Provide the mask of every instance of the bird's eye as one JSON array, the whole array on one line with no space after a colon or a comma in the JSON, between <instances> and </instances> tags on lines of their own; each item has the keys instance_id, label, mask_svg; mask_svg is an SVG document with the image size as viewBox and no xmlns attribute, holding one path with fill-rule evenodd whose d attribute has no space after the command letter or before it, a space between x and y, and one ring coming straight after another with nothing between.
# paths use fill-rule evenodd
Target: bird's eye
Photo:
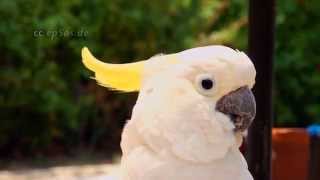
<instances>
[{"instance_id":1,"label":"bird's eye","mask_svg":"<svg viewBox=\"0 0 320 180\"><path fill-rule=\"evenodd\" d=\"M203 89L210 90L213 86L213 81L210 79L204 79L201 81L201 85Z\"/></svg>"},{"instance_id":2,"label":"bird's eye","mask_svg":"<svg viewBox=\"0 0 320 180\"><path fill-rule=\"evenodd\" d=\"M196 77L196 84L198 91L202 94L207 96L212 95L213 95L215 88L215 81L213 77L209 74L201 74Z\"/></svg>"}]
</instances>

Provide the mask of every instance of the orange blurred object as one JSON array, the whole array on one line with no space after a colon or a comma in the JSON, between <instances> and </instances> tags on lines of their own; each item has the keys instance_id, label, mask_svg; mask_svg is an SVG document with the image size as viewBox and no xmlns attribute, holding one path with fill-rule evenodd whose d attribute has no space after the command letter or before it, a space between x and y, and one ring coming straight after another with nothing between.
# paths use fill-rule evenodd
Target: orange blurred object
<instances>
[{"instance_id":1,"label":"orange blurred object","mask_svg":"<svg viewBox=\"0 0 320 180\"><path fill-rule=\"evenodd\" d=\"M273 180L307 180L309 171L309 160L310 140L309 135L306 129L300 128L273 128L272 133L272 174Z\"/></svg>"}]
</instances>

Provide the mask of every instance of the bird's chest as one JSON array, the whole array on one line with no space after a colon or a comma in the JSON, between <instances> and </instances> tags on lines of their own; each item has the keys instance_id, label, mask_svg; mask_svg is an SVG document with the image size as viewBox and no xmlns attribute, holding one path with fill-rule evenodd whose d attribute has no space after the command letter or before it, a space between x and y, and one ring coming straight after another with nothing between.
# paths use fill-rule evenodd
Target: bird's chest
<instances>
[{"instance_id":1,"label":"bird's chest","mask_svg":"<svg viewBox=\"0 0 320 180\"><path fill-rule=\"evenodd\" d=\"M123 176L122 180L252 180L251 176L245 165L240 158L235 155L229 154L223 159L218 160L213 162L204 164L185 161L180 159L173 156L169 156L163 157L156 155L151 151L143 147L139 147L128 156L122 159L122 164Z\"/></svg>"}]
</instances>

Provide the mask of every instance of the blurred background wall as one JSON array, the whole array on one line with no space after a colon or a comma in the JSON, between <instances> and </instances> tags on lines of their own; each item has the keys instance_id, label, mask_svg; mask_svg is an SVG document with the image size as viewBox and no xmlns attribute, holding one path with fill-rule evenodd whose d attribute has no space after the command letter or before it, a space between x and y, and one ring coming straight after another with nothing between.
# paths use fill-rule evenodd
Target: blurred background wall
<instances>
[{"instance_id":1,"label":"blurred background wall","mask_svg":"<svg viewBox=\"0 0 320 180\"><path fill-rule=\"evenodd\" d=\"M81 63L80 51L83 46L88 46L99 59L114 63L122 63L145 59L158 53L170 53L197 46L216 44L222 44L245 51L247 47L247 2L242 0L181 0L177 1L163 0L144 1L116 0L67 0L44 1L38 0L1 0L0 5L0 134L0 159L28 157L43 157L61 155L74 155L79 149L110 154L119 151L119 144L122 127L129 117L137 95L136 93L120 94L98 86L90 78L90 74ZM275 126L304 127L312 123L320 122L320 63L319 59L320 25L320 1L314 0L277 1L275 76L274 88Z\"/></svg>"}]
</instances>

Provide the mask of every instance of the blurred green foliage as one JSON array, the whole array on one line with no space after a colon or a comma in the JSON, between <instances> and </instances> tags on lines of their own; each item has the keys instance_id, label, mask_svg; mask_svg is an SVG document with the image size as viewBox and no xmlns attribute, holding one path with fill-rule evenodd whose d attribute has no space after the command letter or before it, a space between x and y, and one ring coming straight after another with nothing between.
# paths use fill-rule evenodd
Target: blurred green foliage
<instances>
[{"instance_id":1,"label":"blurred green foliage","mask_svg":"<svg viewBox=\"0 0 320 180\"><path fill-rule=\"evenodd\" d=\"M57 153L70 153L79 147L98 148L111 151L118 148L122 125L129 116L137 94L125 95L119 95L97 86L94 81L89 79L90 74L83 66L81 62L80 51L83 46L88 46L100 59L107 59L111 62L126 62L130 60L147 58L159 52L170 53L190 47L195 41L200 33L210 32L213 24L210 20L214 12L220 5L220 1L194 1L190 0L176 1L147 1L139 0L134 2L125 0L117 0L113 1L101 0L87 1L83 0L55 1L6 0L0 2L0 22L1 82L0 87L1 91L0 102L1 115L0 128L0 154L19 156L34 154L39 155L53 155ZM86 32L81 34L69 34L72 32ZM238 14L233 11L233 17Z\"/></svg>"},{"instance_id":2,"label":"blurred green foliage","mask_svg":"<svg viewBox=\"0 0 320 180\"><path fill-rule=\"evenodd\" d=\"M0 86L0 154L5 156L36 155L53 155L61 153L70 153L81 147L111 151L117 150L122 127L129 115L137 94L120 95L97 86L94 81L89 79L90 74L81 63L80 51L83 46L88 46L96 56L109 62L122 63L147 58L158 53L171 53L195 46L211 44L224 44L240 49L245 49L247 45L247 2L240 0L181 0L177 1L163 0L146 1L110 0L67 0L46 1L40 0L0 0L0 63L1 67ZM297 125L302 126L319 120L320 110L320 81L317 45L320 39L319 32L319 3L315 0L279 2L277 21L275 104L276 125Z\"/></svg>"},{"instance_id":3,"label":"blurred green foliage","mask_svg":"<svg viewBox=\"0 0 320 180\"><path fill-rule=\"evenodd\" d=\"M279 126L305 126L311 123L320 123L320 63L319 59L320 31L320 1L314 0L304 1L306 0L296 0L294 1L278 1L278 12L276 24L277 25L276 44L275 79L275 110L276 120L275 124Z\"/></svg>"}]
</instances>

